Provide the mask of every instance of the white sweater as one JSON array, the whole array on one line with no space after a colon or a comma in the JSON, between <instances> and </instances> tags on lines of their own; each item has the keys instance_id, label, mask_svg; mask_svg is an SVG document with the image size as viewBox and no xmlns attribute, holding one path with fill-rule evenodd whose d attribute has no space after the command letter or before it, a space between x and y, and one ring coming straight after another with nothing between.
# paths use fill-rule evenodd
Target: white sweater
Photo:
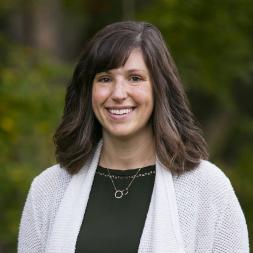
<instances>
[{"instance_id":1,"label":"white sweater","mask_svg":"<svg viewBox=\"0 0 253 253\"><path fill-rule=\"evenodd\" d=\"M229 180L216 166L207 161L201 161L200 165L193 171L187 172L180 176L174 176L157 161L155 182L150 204L139 246L138 252L144 253L194 253L248 253L249 249L247 228L244 216ZM95 153L77 175L72 176L57 165L50 167L33 180L24 208L21 221L18 242L18 253L74 253L77 238L82 221L99 158L101 147L100 143Z\"/></svg>"}]
</instances>

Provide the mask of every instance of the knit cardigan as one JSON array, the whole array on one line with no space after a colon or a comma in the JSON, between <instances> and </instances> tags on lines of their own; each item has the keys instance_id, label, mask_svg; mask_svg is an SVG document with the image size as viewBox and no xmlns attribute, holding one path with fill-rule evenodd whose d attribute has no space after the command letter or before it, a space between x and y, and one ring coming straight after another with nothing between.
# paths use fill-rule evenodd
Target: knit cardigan
<instances>
[{"instance_id":1,"label":"knit cardigan","mask_svg":"<svg viewBox=\"0 0 253 253\"><path fill-rule=\"evenodd\" d=\"M249 249L247 227L243 213L228 178L214 165L207 161L202 160L200 164L196 169L178 176L174 175L157 160L155 182L150 204L140 242L138 253L195 253L248 253ZM50 167L33 180L22 215L18 241L18 253L74 253L77 238L85 211L101 150L101 142L94 153L79 172L72 176L64 169L57 165Z\"/></svg>"}]
</instances>

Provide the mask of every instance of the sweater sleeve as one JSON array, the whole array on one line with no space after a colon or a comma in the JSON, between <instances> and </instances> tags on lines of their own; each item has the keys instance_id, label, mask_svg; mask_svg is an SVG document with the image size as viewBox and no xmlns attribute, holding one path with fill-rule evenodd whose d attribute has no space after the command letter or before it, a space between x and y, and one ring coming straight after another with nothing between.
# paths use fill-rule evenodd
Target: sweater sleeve
<instances>
[{"instance_id":1,"label":"sweater sleeve","mask_svg":"<svg viewBox=\"0 0 253 253\"><path fill-rule=\"evenodd\" d=\"M18 243L18 253L38 253L42 252L41 247L41 234L38 215L38 211L35 204L34 197L33 188L33 184L32 184L28 194L22 214L20 226L19 230Z\"/></svg>"},{"instance_id":2,"label":"sweater sleeve","mask_svg":"<svg viewBox=\"0 0 253 253\"><path fill-rule=\"evenodd\" d=\"M213 248L212 252L215 253L248 253L249 249L248 234L246 222L241 208L237 198L231 185L228 179L227 182L227 190L224 194L224 201L222 201L223 207L216 225L215 235Z\"/></svg>"}]
</instances>

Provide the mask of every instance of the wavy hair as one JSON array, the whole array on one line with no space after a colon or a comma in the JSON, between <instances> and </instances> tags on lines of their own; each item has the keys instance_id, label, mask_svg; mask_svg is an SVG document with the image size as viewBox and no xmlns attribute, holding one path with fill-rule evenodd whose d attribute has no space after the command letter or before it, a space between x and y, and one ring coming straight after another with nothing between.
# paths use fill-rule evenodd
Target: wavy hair
<instances>
[{"instance_id":1,"label":"wavy hair","mask_svg":"<svg viewBox=\"0 0 253 253\"><path fill-rule=\"evenodd\" d=\"M87 160L94 150L102 136L102 127L96 118L92 108L92 83L94 78L97 73L120 67L124 65L133 49L140 48L143 54L144 60L149 70L152 82L154 95L154 107L151 119L155 142L156 153L160 162L173 172L180 173L193 169L199 164L201 159L207 159L208 155L206 143L190 109L188 101L178 74L176 67L162 36L160 32L154 25L144 22L127 21L114 23L106 26L101 30L89 41L84 50L79 61L76 66L71 80L67 88L64 111L62 119L54 135L54 141L56 148L56 161L71 174L77 173Z\"/></svg>"}]
</instances>

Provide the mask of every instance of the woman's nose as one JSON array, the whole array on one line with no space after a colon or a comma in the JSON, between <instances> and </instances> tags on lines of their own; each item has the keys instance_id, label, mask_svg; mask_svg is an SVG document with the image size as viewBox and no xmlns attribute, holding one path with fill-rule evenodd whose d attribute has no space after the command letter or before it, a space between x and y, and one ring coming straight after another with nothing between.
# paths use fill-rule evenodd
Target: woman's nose
<instances>
[{"instance_id":1,"label":"woman's nose","mask_svg":"<svg viewBox=\"0 0 253 253\"><path fill-rule=\"evenodd\" d=\"M112 99L115 100L125 100L123 99L127 98L126 81L124 80L116 80L113 89L111 96L112 94Z\"/></svg>"}]
</instances>

